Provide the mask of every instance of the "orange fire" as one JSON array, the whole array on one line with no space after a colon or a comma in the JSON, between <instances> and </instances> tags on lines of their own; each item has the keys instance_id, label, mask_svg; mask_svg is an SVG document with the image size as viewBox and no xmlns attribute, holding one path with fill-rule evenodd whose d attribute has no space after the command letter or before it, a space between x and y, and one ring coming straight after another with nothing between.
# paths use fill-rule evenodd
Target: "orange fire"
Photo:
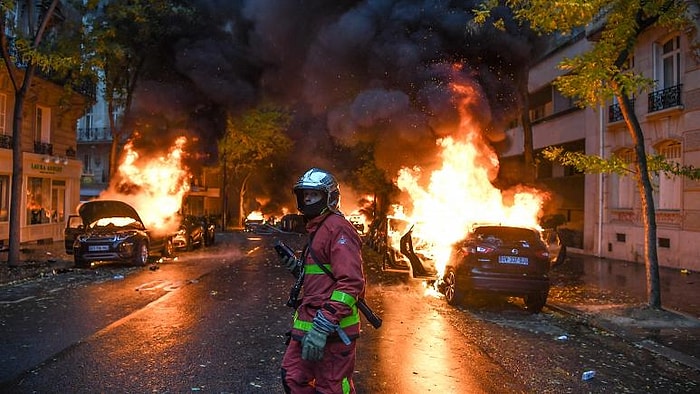
<instances>
[{"instance_id":1,"label":"orange fire","mask_svg":"<svg viewBox=\"0 0 700 394\"><path fill-rule=\"evenodd\" d=\"M393 217L406 217L410 223L417 223L412 235L428 245L439 276L443 274L452 244L464 238L474 223L494 223L535 227L539 227L538 220L543 203L548 197L547 193L531 188L520 186L510 190L503 191L494 187L491 182L497 174L499 163L496 153L484 139L481 132L474 126L466 109L473 92L462 86L455 86L455 91L462 96L459 132L451 134L463 137L447 137L438 141L441 151L441 167L429 173L420 168L404 168L400 170L396 182L398 187L410 196L411 214L407 215L402 206L396 207Z\"/></svg>"},{"instance_id":2,"label":"orange fire","mask_svg":"<svg viewBox=\"0 0 700 394\"><path fill-rule=\"evenodd\" d=\"M131 141L125 145L123 159L117 170L109 189L100 195L99 199L112 199L124 201L135 208L147 228L161 231L172 232L177 231L179 224L176 213L180 210L185 195L189 190L190 186L189 181L190 176L189 169L183 164L184 148L187 141L185 137L179 137L166 155L155 157L143 157L135 150Z\"/></svg>"}]
</instances>

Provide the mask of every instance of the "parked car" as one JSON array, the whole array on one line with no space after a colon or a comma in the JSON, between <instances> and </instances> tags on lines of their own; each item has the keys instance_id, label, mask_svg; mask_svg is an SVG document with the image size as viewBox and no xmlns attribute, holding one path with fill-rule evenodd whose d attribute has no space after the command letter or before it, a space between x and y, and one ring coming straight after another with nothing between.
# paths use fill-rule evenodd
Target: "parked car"
<instances>
[{"instance_id":1,"label":"parked car","mask_svg":"<svg viewBox=\"0 0 700 394\"><path fill-rule=\"evenodd\" d=\"M173 238L173 247L176 249L183 249L191 252L195 247L201 247L205 245L205 224L201 218L194 216L188 215L183 217L178 231Z\"/></svg>"},{"instance_id":2,"label":"parked car","mask_svg":"<svg viewBox=\"0 0 700 394\"><path fill-rule=\"evenodd\" d=\"M428 279L434 279L437 272L431 245L416 235L419 231L421 224L410 222L402 218L388 216L381 222L377 224L370 236L372 245L382 256L382 270L390 272L408 272L413 278Z\"/></svg>"},{"instance_id":3,"label":"parked car","mask_svg":"<svg viewBox=\"0 0 700 394\"><path fill-rule=\"evenodd\" d=\"M118 200L93 200L80 205L78 212L83 224L77 224L77 219L69 220L65 231L66 237L73 236L72 251L76 267L89 267L93 261L108 261L129 262L135 265L145 265L151 255L171 256L173 252L172 235L147 229L135 209L128 204ZM69 248L66 244L67 253Z\"/></svg>"},{"instance_id":4,"label":"parked car","mask_svg":"<svg viewBox=\"0 0 700 394\"><path fill-rule=\"evenodd\" d=\"M443 276L438 282L438 287L445 295L446 301L452 305L459 303L468 295L475 292L494 293L522 297L528 310L534 313L539 313L546 303L550 286L549 271L552 264L557 258L551 258L549 250L539 230L529 228L495 225L479 225L474 227L465 239L455 244Z\"/></svg>"},{"instance_id":5,"label":"parked car","mask_svg":"<svg viewBox=\"0 0 700 394\"><path fill-rule=\"evenodd\" d=\"M217 224L215 220L210 217L206 216L199 217L203 223L204 231L204 245L209 246L214 245L216 236L216 230Z\"/></svg>"}]
</instances>

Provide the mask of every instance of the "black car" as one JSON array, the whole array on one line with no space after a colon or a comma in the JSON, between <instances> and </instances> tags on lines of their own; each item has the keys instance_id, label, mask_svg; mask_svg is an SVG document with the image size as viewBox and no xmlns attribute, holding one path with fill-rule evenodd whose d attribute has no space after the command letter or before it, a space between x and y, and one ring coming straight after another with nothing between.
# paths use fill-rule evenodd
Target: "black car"
<instances>
[{"instance_id":1,"label":"black car","mask_svg":"<svg viewBox=\"0 0 700 394\"><path fill-rule=\"evenodd\" d=\"M552 264L559 256L553 257L538 230L529 228L495 225L481 225L474 227L467 237L454 245L443 276L438 282L438 288L443 292L448 303L452 305L459 303L468 295L475 292L497 293L512 296L522 297L528 310L534 313L539 313L546 303L550 287L549 271Z\"/></svg>"},{"instance_id":2,"label":"black car","mask_svg":"<svg viewBox=\"0 0 700 394\"><path fill-rule=\"evenodd\" d=\"M183 217L178 231L173 238L173 246L177 249L184 249L191 252L196 247L201 247L205 245L205 224L201 218L189 215L184 217Z\"/></svg>"},{"instance_id":3,"label":"black car","mask_svg":"<svg viewBox=\"0 0 700 394\"><path fill-rule=\"evenodd\" d=\"M77 226L75 220L70 221L66 229L66 238L73 237L72 250L76 267L89 267L93 261L108 261L129 262L133 264L142 266L146 264L150 255L171 256L173 252L172 235L147 229L135 209L126 203L115 200L93 200L80 205L78 212L83 224Z\"/></svg>"}]
</instances>

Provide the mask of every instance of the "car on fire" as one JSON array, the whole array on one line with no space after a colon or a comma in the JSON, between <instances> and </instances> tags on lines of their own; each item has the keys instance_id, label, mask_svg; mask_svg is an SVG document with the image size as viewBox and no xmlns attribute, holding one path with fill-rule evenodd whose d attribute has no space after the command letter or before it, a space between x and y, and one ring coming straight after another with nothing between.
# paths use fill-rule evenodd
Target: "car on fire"
<instances>
[{"instance_id":1,"label":"car on fire","mask_svg":"<svg viewBox=\"0 0 700 394\"><path fill-rule=\"evenodd\" d=\"M99 261L120 262L127 262L141 266L146 264L150 256L155 254L166 257L172 256L173 252L172 234L147 229L140 217L134 208L125 202L114 200L93 200L82 204L77 211L82 222L80 224L74 217L69 220L65 231L66 241L66 253L74 255L75 267L89 267L91 263ZM69 237L73 238L72 246L68 247Z\"/></svg>"},{"instance_id":2,"label":"car on fire","mask_svg":"<svg viewBox=\"0 0 700 394\"><path fill-rule=\"evenodd\" d=\"M561 261L565 249L558 250L556 256L552 256L545 239L539 230L532 228L497 225L475 225L465 239L454 244L443 275L438 281L437 285L439 290L444 293L446 301L452 305L460 303L466 296L476 293L495 293L523 298L526 308L533 313L539 313L546 303L550 287L549 271L554 262Z\"/></svg>"},{"instance_id":3,"label":"car on fire","mask_svg":"<svg viewBox=\"0 0 700 394\"><path fill-rule=\"evenodd\" d=\"M173 239L173 247L176 249L183 249L191 252L196 247L201 247L205 245L205 224L200 218L189 215L183 216L179 228Z\"/></svg>"}]
</instances>

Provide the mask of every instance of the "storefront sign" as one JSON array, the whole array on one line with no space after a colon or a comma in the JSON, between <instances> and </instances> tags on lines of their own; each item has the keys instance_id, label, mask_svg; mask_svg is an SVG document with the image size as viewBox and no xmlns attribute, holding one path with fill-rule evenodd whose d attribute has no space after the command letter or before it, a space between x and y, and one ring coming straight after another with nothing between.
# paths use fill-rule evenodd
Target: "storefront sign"
<instances>
[{"instance_id":1,"label":"storefront sign","mask_svg":"<svg viewBox=\"0 0 700 394\"><path fill-rule=\"evenodd\" d=\"M36 163L31 163L31 169L37 171L41 173L53 174L60 173L63 171L63 166L58 164Z\"/></svg>"}]
</instances>

